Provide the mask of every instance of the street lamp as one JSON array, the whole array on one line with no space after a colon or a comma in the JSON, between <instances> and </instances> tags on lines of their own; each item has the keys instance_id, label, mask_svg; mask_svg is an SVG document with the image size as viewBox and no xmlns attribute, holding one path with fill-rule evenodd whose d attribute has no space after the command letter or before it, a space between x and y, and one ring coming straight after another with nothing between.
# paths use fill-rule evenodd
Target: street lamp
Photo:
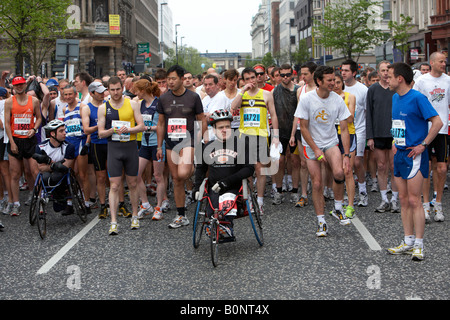
<instances>
[{"instance_id":1,"label":"street lamp","mask_svg":"<svg viewBox=\"0 0 450 320\"><path fill-rule=\"evenodd\" d=\"M292 52L291 35L291 24L290 22L286 22L286 25L288 25L289 33L288 43L289 47L289 61L292 66Z\"/></svg>"},{"instance_id":2,"label":"street lamp","mask_svg":"<svg viewBox=\"0 0 450 320\"><path fill-rule=\"evenodd\" d=\"M169 4L165 2L160 4L161 20L161 42L160 46L161 54L161 64L163 69L164 67L164 43L163 39L164 35L163 20L164 22L163 13L163 7L164 5L168 5Z\"/></svg>"},{"instance_id":3,"label":"street lamp","mask_svg":"<svg viewBox=\"0 0 450 320\"><path fill-rule=\"evenodd\" d=\"M177 65L179 61L178 60L178 28L180 25L181 24L177 24L175 25L176 35L176 53Z\"/></svg>"}]
</instances>

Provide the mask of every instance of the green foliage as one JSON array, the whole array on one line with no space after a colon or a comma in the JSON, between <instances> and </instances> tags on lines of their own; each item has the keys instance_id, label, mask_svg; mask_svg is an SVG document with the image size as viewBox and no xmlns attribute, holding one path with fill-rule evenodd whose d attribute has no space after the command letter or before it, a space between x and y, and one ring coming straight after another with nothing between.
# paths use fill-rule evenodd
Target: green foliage
<instances>
[{"instance_id":1,"label":"green foliage","mask_svg":"<svg viewBox=\"0 0 450 320\"><path fill-rule=\"evenodd\" d=\"M0 35L6 37L7 44L13 56L15 56L19 64L19 70L23 69L23 57L29 55L33 64L38 65L40 60L48 53L49 42L54 46L54 40L58 37L62 37L67 29L66 23L68 6L72 4L72 0L29 0L25 2L14 0L0 0Z\"/></svg>"},{"instance_id":2,"label":"green foliage","mask_svg":"<svg viewBox=\"0 0 450 320\"><path fill-rule=\"evenodd\" d=\"M414 28L414 25L411 25L412 19L410 16L405 16L404 14L400 14L400 22L394 21L389 21L388 25L392 35L392 39L396 42L396 46L402 53L405 58L407 52L409 48L408 40L410 36L409 31Z\"/></svg>"},{"instance_id":3,"label":"green foliage","mask_svg":"<svg viewBox=\"0 0 450 320\"><path fill-rule=\"evenodd\" d=\"M262 63L266 68L272 65L276 65L277 64L276 61L270 52L268 52L263 58L261 61L261 65ZM253 64L256 65L256 64L257 63Z\"/></svg>"},{"instance_id":4,"label":"green foliage","mask_svg":"<svg viewBox=\"0 0 450 320\"><path fill-rule=\"evenodd\" d=\"M198 50L192 47L183 46L178 52L178 64L191 73L195 75L200 74L205 71L212 66L213 62L206 58L201 56ZM165 60L164 64L166 70L172 66L177 64L177 59L175 50L169 48L169 57ZM202 69L202 64L204 64L206 68Z\"/></svg>"},{"instance_id":5,"label":"green foliage","mask_svg":"<svg viewBox=\"0 0 450 320\"><path fill-rule=\"evenodd\" d=\"M336 0L326 6L324 14L324 24L319 21L314 21L315 26L313 33L316 41L327 48L331 48L340 51L346 58L351 59L355 55L359 55L378 44L383 37L383 32L376 27L376 21L381 21L382 3L377 1L357 0Z\"/></svg>"},{"instance_id":6,"label":"green foliage","mask_svg":"<svg viewBox=\"0 0 450 320\"><path fill-rule=\"evenodd\" d=\"M306 39L303 39L299 41L297 49L292 55L294 64L302 65L304 63L309 61L311 57L307 46L307 42Z\"/></svg>"}]
</instances>

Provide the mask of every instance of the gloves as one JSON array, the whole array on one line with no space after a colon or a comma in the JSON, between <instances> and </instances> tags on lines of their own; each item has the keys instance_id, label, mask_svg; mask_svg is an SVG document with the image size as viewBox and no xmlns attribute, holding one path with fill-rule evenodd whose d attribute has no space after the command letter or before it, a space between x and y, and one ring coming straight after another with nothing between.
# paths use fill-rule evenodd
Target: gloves
<instances>
[{"instance_id":1,"label":"gloves","mask_svg":"<svg viewBox=\"0 0 450 320\"><path fill-rule=\"evenodd\" d=\"M81 152L80 150L80 155L83 156L87 155L89 151L89 146L90 146L89 144L85 144L82 148Z\"/></svg>"},{"instance_id":2,"label":"gloves","mask_svg":"<svg viewBox=\"0 0 450 320\"><path fill-rule=\"evenodd\" d=\"M52 159L47 155L45 151L42 151L43 154L39 154L37 153L33 154L32 158L38 162L38 164L43 164L50 165L52 161Z\"/></svg>"},{"instance_id":3,"label":"gloves","mask_svg":"<svg viewBox=\"0 0 450 320\"><path fill-rule=\"evenodd\" d=\"M214 193L219 193L221 191L226 190L228 186L227 185L225 181L221 181L217 182L212 188L212 191L216 192Z\"/></svg>"},{"instance_id":4,"label":"gloves","mask_svg":"<svg viewBox=\"0 0 450 320\"><path fill-rule=\"evenodd\" d=\"M69 170L70 169L62 164L66 161L65 160L61 160L63 161L57 162L52 163L50 168L51 168L52 171L61 172L59 173L64 173L64 174L68 172Z\"/></svg>"}]
</instances>

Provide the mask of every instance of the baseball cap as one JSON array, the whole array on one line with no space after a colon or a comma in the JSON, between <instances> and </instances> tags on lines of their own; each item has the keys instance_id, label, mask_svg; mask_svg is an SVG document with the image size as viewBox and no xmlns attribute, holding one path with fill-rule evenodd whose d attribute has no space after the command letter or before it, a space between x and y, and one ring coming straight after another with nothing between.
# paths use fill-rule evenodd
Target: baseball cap
<instances>
[{"instance_id":1,"label":"baseball cap","mask_svg":"<svg viewBox=\"0 0 450 320\"><path fill-rule=\"evenodd\" d=\"M54 79L49 79L46 84L47 87L56 86L60 85L59 84L58 81L57 81Z\"/></svg>"},{"instance_id":2,"label":"baseball cap","mask_svg":"<svg viewBox=\"0 0 450 320\"><path fill-rule=\"evenodd\" d=\"M101 83L97 82L92 82L89 86L88 88L89 92L94 92L94 91L99 93L103 93L107 90Z\"/></svg>"},{"instance_id":3,"label":"baseball cap","mask_svg":"<svg viewBox=\"0 0 450 320\"><path fill-rule=\"evenodd\" d=\"M7 91L4 87L0 87L0 97L6 97L7 95Z\"/></svg>"},{"instance_id":4,"label":"baseball cap","mask_svg":"<svg viewBox=\"0 0 450 320\"><path fill-rule=\"evenodd\" d=\"M11 84L14 86L15 85L25 84L26 82L25 78L24 78L21 76L18 76L14 77Z\"/></svg>"}]
</instances>

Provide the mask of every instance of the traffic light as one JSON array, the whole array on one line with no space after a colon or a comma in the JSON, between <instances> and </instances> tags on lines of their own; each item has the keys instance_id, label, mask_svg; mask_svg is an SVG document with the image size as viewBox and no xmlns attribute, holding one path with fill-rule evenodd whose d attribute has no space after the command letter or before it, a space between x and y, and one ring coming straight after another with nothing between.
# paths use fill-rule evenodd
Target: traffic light
<instances>
[{"instance_id":1,"label":"traffic light","mask_svg":"<svg viewBox=\"0 0 450 320\"><path fill-rule=\"evenodd\" d=\"M92 59L86 63L86 72L88 72L92 77L96 77L96 63L94 59Z\"/></svg>"}]
</instances>

